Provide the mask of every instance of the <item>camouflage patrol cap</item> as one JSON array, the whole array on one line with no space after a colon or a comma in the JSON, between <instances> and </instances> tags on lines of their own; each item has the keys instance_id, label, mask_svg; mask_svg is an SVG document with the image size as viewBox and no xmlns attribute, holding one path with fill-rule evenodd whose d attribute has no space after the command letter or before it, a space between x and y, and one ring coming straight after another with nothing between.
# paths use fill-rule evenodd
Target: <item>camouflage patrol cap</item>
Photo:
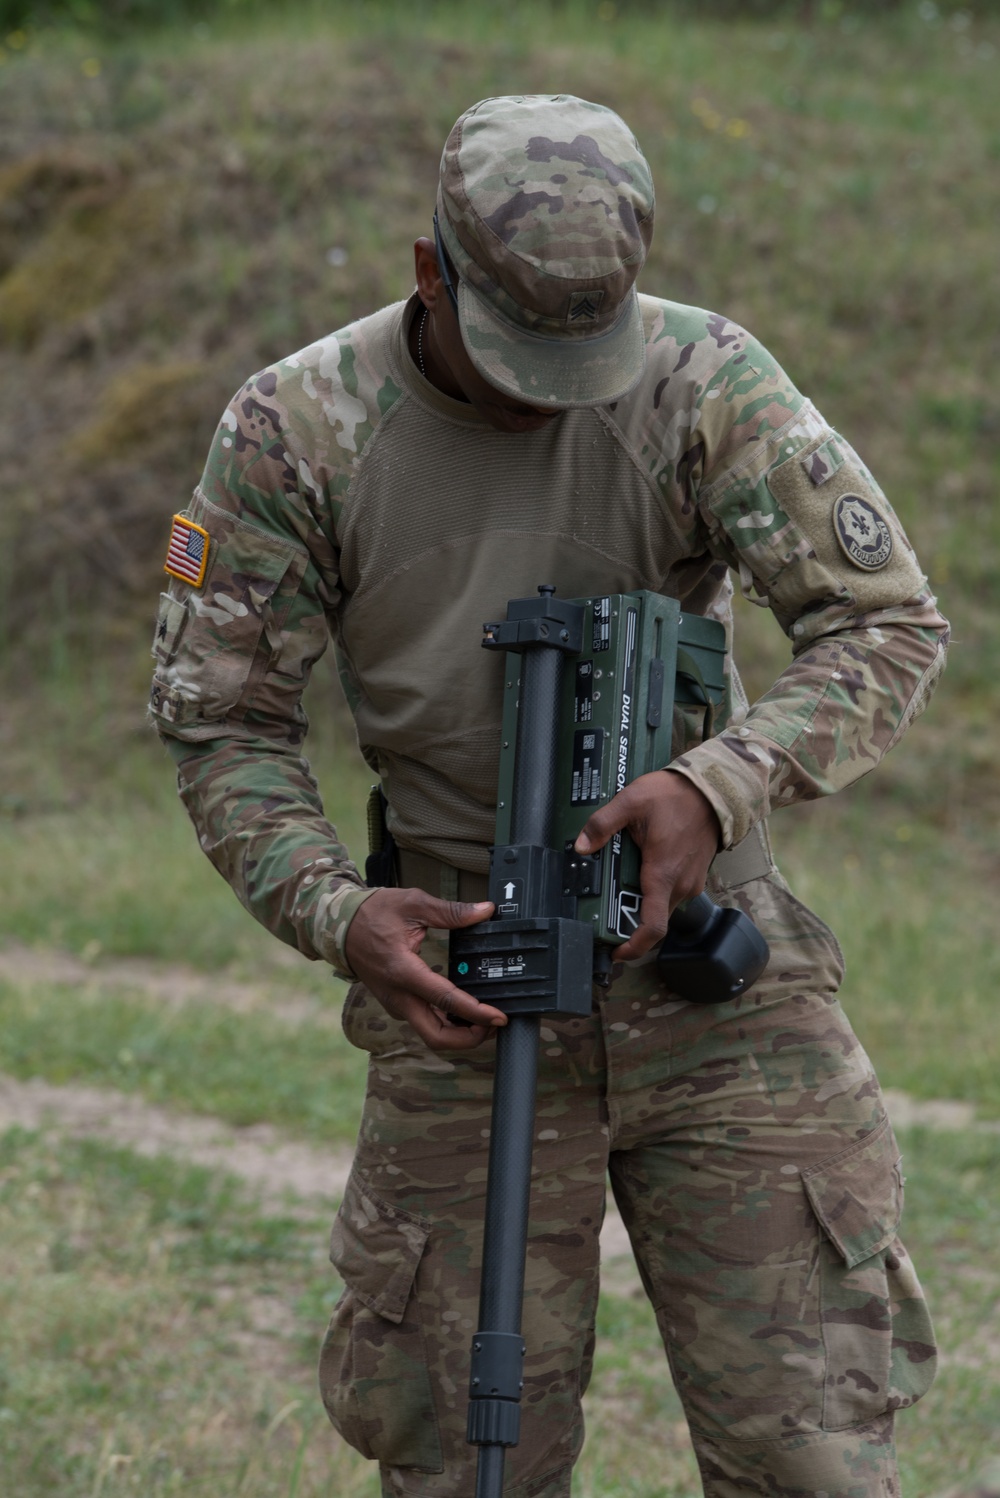
<instances>
[{"instance_id":1,"label":"camouflage patrol cap","mask_svg":"<svg viewBox=\"0 0 1000 1498\"><path fill-rule=\"evenodd\" d=\"M475 367L495 388L533 405L568 407L604 404L619 398L636 384L644 368L644 337L634 284L652 237L654 197L649 166L630 130L613 110L569 95L496 97L478 103L460 117L446 141L442 157L437 204L441 237L459 278L458 307L463 340Z\"/></svg>"}]
</instances>

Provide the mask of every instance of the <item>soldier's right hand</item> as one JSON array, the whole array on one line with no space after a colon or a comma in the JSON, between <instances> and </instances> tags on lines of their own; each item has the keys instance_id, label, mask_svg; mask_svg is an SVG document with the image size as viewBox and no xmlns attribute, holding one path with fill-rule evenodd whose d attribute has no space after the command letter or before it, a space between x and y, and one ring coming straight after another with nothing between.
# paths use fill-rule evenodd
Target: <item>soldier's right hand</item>
<instances>
[{"instance_id":1,"label":"soldier's right hand","mask_svg":"<svg viewBox=\"0 0 1000 1498\"><path fill-rule=\"evenodd\" d=\"M344 947L347 960L359 979L395 1018L407 1021L430 1048L441 1050L471 1049L483 1043L497 1026L506 1025L506 1015L454 986L444 974L434 972L418 955L428 928L452 929L470 926L488 918L494 910L491 902L467 903L440 900L417 889L379 889L358 908L349 926ZM467 1023L455 1025L450 1017Z\"/></svg>"}]
</instances>

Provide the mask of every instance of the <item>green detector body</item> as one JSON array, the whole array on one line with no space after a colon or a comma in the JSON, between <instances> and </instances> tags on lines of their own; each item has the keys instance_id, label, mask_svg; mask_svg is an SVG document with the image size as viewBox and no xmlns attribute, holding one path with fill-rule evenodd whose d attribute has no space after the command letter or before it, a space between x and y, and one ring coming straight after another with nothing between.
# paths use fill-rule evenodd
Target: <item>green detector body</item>
<instances>
[{"instance_id":1,"label":"green detector body","mask_svg":"<svg viewBox=\"0 0 1000 1498\"><path fill-rule=\"evenodd\" d=\"M589 817L629 782L650 771L667 766L673 757L674 708L680 706L704 713L707 737L725 695L725 628L719 621L683 612L677 600L644 590L572 600L584 608L583 651L565 660L558 717L558 772L552 846L565 852L563 897L573 905L577 919L589 923L596 941L615 946L628 938L638 923L641 902L639 850L627 833L617 833L606 847L588 858L572 854L572 844ZM509 845L522 655L508 650L501 738L496 835L497 848ZM517 913L504 908L502 886L497 918Z\"/></svg>"}]
</instances>

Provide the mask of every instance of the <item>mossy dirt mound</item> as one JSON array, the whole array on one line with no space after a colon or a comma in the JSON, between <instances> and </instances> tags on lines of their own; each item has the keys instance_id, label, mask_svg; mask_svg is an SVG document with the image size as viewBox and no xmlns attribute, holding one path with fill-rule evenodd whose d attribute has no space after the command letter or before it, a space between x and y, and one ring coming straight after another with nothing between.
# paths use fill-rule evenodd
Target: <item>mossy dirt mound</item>
<instances>
[{"instance_id":1,"label":"mossy dirt mound","mask_svg":"<svg viewBox=\"0 0 1000 1498\"><path fill-rule=\"evenodd\" d=\"M458 111L488 93L569 91L609 102L629 119L650 157L658 194L657 228L644 288L723 311L760 335L881 476L957 626L958 645L926 742L938 802L995 794L1000 645L993 622L1000 599L1000 513L995 506L998 331L986 312L1000 300L1000 263L996 257L999 24L922 6L885 19L841 6L845 19L796 25L787 19L717 25L644 10L564 4L498 13L435 9L434 27L386 4L338 20L264 21L202 39L181 31L112 44L79 37L27 43L3 65L0 107L0 624L6 644L33 647L113 617L116 636L140 640L153 607L169 515L190 494L221 407L249 373L411 289L412 239L428 230L440 144ZM745 624L752 685L762 689L785 660L780 635Z\"/></svg>"},{"instance_id":2,"label":"mossy dirt mound","mask_svg":"<svg viewBox=\"0 0 1000 1498\"><path fill-rule=\"evenodd\" d=\"M220 412L234 389L254 370L387 299L405 293L410 238L426 226L439 136L400 96L400 76L372 49L354 48L349 61L334 48L294 47L275 58L266 44L235 43L202 55L113 55L93 79L66 53L25 58L0 97L0 480L0 554L6 558L0 613L6 638L31 642L100 607L118 612L153 596L169 515L189 495Z\"/></svg>"}]
</instances>

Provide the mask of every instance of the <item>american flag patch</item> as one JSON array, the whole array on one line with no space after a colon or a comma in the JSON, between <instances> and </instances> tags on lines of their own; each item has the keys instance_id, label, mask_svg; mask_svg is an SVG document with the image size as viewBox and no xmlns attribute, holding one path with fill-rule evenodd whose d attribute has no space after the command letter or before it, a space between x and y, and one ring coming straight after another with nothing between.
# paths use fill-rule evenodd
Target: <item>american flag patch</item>
<instances>
[{"instance_id":1,"label":"american flag patch","mask_svg":"<svg viewBox=\"0 0 1000 1498\"><path fill-rule=\"evenodd\" d=\"M173 516L172 527L164 569L167 573L184 581L196 588L200 587L204 579L209 553L209 532L179 514Z\"/></svg>"}]
</instances>

